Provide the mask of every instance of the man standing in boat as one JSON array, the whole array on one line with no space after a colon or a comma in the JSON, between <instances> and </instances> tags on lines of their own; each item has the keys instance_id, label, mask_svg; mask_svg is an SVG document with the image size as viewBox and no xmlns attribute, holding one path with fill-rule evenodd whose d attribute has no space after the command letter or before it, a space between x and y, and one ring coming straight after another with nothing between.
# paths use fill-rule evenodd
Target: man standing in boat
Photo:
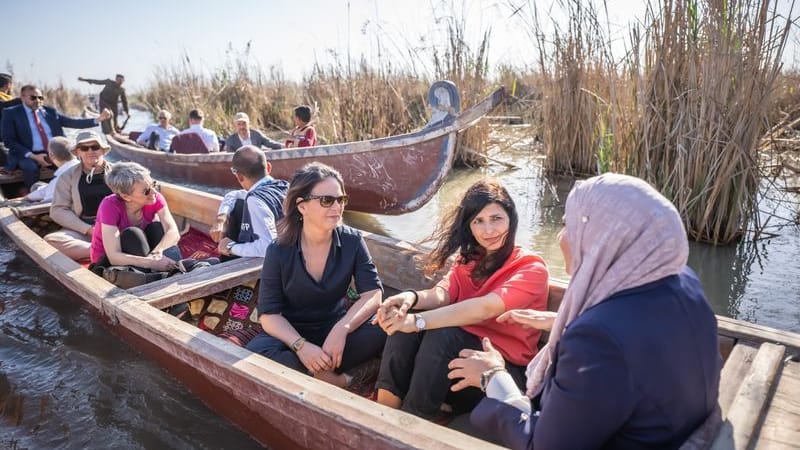
<instances>
[{"instance_id":1,"label":"man standing in boat","mask_svg":"<svg viewBox=\"0 0 800 450\"><path fill-rule=\"evenodd\" d=\"M130 116L128 103L125 90L122 86L125 80L123 75L117 73L115 80L107 79L102 80L79 77L78 80L84 82L97 85L103 85L104 87L99 95L99 108L102 110L107 108L113 112L113 130L111 121L105 119L102 123L102 129L103 133L108 134L120 131L117 119L118 111L118 103L121 101L126 115Z\"/></svg>"},{"instance_id":2,"label":"man standing in boat","mask_svg":"<svg viewBox=\"0 0 800 450\"><path fill-rule=\"evenodd\" d=\"M4 170L10 169L21 168L23 172L25 188L29 189L39 178L40 167L47 167L52 165L47 156L47 147L50 140L57 136L64 136L64 127L71 128L90 128L111 117L111 111L104 109L97 119L83 119L73 118L63 115L52 107L44 106L44 97L38 87L31 85L22 86L21 92L22 104L5 110L2 119L3 139L9 149L8 162Z\"/></svg>"},{"instance_id":3,"label":"man standing in boat","mask_svg":"<svg viewBox=\"0 0 800 450\"><path fill-rule=\"evenodd\" d=\"M218 252L225 257L264 257L268 245L277 236L276 222L283 217L282 205L288 189L288 182L281 180L276 180L270 176L271 166L262 150L252 145L247 145L238 149L233 155L231 171L243 189L230 192L226 194L218 210L217 221L210 231L210 235L218 244Z\"/></svg>"}]
</instances>

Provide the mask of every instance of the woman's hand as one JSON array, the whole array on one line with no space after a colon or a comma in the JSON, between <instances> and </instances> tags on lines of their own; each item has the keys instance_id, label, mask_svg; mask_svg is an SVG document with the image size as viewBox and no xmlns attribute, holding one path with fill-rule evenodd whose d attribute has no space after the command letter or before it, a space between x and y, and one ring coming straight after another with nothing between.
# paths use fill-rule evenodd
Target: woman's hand
<instances>
[{"instance_id":1,"label":"woman's hand","mask_svg":"<svg viewBox=\"0 0 800 450\"><path fill-rule=\"evenodd\" d=\"M330 370L336 369L341 365L342 357L348 333L346 329L342 326L336 325L331 330L323 343L322 350L330 357L331 361Z\"/></svg>"},{"instance_id":2,"label":"woman's hand","mask_svg":"<svg viewBox=\"0 0 800 450\"><path fill-rule=\"evenodd\" d=\"M489 339L484 337L482 341L484 351L480 351L469 349L462 350L459 354L459 358L454 359L447 365L450 370L448 374L448 379L462 379L451 387L451 390L455 392L471 386L481 388L481 375L488 370L498 367L505 368L505 361L502 356L492 345Z\"/></svg>"},{"instance_id":3,"label":"woman's hand","mask_svg":"<svg viewBox=\"0 0 800 450\"><path fill-rule=\"evenodd\" d=\"M551 331L553 324L556 317L557 313L549 311L541 311L526 309L517 309L508 311L496 318L497 322L509 324L517 324L521 325L525 328L532 328L544 331Z\"/></svg>"},{"instance_id":4,"label":"woman's hand","mask_svg":"<svg viewBox=\"0 0 800 450\"><path fill-rule=\"evenodd\" d=\"M415 321L415 315L411 314L402 314L397 313L392 317L384 321L379 323L382 329L390 336L396 332L411 333L418 332Z\"/></svg>"},{"instance_id":5,"label":"woman's hand","mask_svg":"<svg viewBox=\"0 0 800 450\"><path fill-rule=\"evenodd\" d=\"M176 268L176 261L164 255L160 252L155 252L148 255L147 258L149 262L148 268L158 271L170 271Z\"/></svg>"},{"instance_id":6,"label":"woman's hand","mask_svg":"<svg viewBox=\"0 0 800 450\"><path fill-rule=\"evenodd\" d=\"M304 366L312 373L319 373L331 370L331 359L329 355L318 346L306 341L297 353L298 357Z\"/></svg>"},{"instance_id":7,"label":"woman's hand","mask_svg":"<svg viewBox=\"0 0 800 450\"><path fill-rule=\"evenodd\" d=\"M376 315L377 323L383 327L383 323L388 320L393 319L398 316L404 319L414 300L414 294L410 292L402 292L402 293L389 297L383 301L383 302L379 307Z\"/></svg>"}]
</instances>

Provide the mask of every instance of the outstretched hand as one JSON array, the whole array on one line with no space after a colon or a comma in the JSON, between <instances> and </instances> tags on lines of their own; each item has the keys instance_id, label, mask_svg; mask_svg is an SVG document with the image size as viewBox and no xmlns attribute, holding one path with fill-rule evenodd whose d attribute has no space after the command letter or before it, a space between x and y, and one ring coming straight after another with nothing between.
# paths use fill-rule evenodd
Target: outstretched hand
<instances>
[{"instance_id":1,"label":"outstretched hand","mask_svg":"<svg viewBox=\"0 0 800 450\"><path fill-rule=\"evenodd\" d=\"M481 375L485 372L496 367L505 368L505 361L501 354L495 349L488 338L484 337L482 343L484 351L480 351L469 349L460 350L459 358L454 359L447 365L450 370L448 374L448 379L461 379L451 387L452 392L459 391L468 387L480 387Z\"/></svg>"},{"instance_id":2,"label":"outstretched hand","mask_svg":"<svg viewBox=\"0 0 800 450\"><path fill-rule=\"evenodd\" d=\"M509 324L517 324L521 325L525 328L532 328L544 331L551 331L553 324L556 317L557 313L549 311L542 311L527 309L516 309L505 312L496 318L497 322Z\"/></svg>"}]
</instances>

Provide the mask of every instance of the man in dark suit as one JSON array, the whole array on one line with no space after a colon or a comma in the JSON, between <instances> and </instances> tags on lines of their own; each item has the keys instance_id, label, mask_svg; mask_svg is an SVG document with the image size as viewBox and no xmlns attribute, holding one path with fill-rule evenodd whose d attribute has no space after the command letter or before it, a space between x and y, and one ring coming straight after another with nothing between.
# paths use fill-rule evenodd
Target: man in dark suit
<instances>
[{"instance_id":1,"label":"man in dark suit","mask_svg":"<svg viewBox=\"0 0 800 450\"><path fill-rule=\"evenodd\" d=\"M22 86L21 93L22 104L5 110L2 116L2 133L4 141L9 150L8 160L5 169L12 170L18 167L23 171L25 187L30 188L39 178L39 168L52 165L47 159L47 145L50 139L57 136L64 136L63 127L72 128L88 128L96 126L102 121L111 117L111 112L107 109L102 111L98 119L80 119L68 117L63 115L51 107L43 106L44 98L40 89L32 85Z\"/></svg>"}]
</instances>

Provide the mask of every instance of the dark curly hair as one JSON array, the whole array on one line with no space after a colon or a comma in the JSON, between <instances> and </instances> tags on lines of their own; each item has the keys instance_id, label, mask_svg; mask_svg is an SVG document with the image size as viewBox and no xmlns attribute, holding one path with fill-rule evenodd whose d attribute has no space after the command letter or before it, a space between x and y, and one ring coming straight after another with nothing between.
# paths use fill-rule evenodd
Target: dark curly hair
<instances>
[{"instance_id":1,"label":"dark curly hair","mask_svg":"<svg viewBox=\"0 0 800 450\"><path fill-rule=\"evenodd\" d=\"M505 188L496 180L487 179L476 182L468 189L459 205L445 216L427 242L438 242L429 256L425 268L427 274L429 275L443 267L449 257L458 251L458 261L464 264L475 261L476 265L471 275L474 282L478 283L484 281L507 261L515 246L515 239L518 223L518 215L515 204ZM470 222L490 203L495 203L501 206L509 216L509 229L503 246L494 253L487 255L484 248L479 245L470 228Z\"/></svg>"}]
</instances>

